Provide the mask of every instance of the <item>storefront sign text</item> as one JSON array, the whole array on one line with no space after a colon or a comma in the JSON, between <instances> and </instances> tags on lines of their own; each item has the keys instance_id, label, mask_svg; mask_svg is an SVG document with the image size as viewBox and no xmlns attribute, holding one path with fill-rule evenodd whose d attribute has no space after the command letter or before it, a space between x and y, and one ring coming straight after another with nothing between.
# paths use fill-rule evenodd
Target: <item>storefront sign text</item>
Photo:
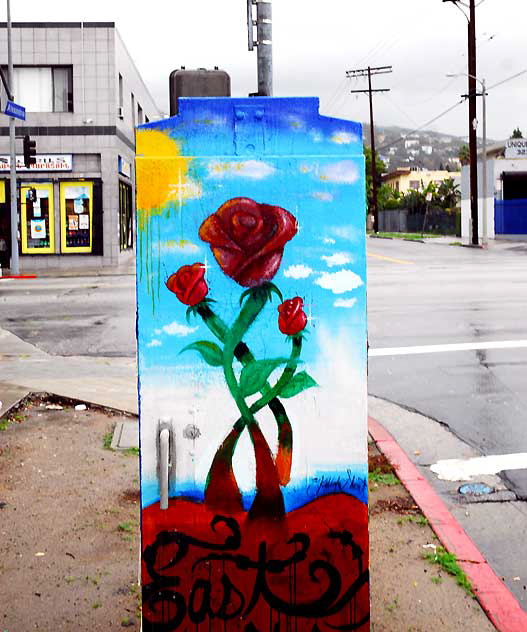
<instances>
[{"instance_id":1,"label":"storefront sign text","mask_svg":"<svg viewBox=\"0 0 527 632\"><path fill-rule=\"evenodd\" d=\"M72 154L41 154L36 156L36 163L29 168L25 167L23 155L16 155L16 170L29 172L52 171L72 171ZM10 171L10 155L0 155L0 171Z\"/></svg>"}]
</instances>

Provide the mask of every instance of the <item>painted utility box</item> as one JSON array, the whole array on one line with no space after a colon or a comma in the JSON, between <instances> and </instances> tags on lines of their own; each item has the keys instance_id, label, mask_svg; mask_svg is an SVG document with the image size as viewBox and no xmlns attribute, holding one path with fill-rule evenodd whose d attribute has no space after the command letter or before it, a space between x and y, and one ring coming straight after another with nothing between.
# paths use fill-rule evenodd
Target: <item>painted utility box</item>
<instances>
[{"instance_id":1,"label":"painted utility box","mask_svg":"<svg viewBox=\"0 0 527 632\"><path fill-rule=\"evenodd\" d=\"M360 124L319 116L317 98L180 99L179 116L141 126L137 133L137 276L141 465L143 631L195 630L294 631L369 630L367 487L365 184Z\"/></svg>"}]
</instances>

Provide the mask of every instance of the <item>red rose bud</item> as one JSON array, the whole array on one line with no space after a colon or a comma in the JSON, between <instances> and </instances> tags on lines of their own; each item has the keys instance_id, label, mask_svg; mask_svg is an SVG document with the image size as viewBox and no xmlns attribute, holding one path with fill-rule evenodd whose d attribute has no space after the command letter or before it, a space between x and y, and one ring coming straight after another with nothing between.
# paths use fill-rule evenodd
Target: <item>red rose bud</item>
<instances>
[{"instance_id":1,"label":"red rose bud","mask_svg":"<svg viewBox=\"0 0 527 632\"><path fill-rule=\"evenodd\" d=\"M216 212L205 219L199 230L199 235L202 240L209 243L214 256L224 273L242 286L253 287L268 281L274 277L281 263L284 246L297 232L297 223L294 216L281 207L258 203L251 199L240 197L228 200Z\"/></svg>"},{"instance_id":2,"label":"red rose bud","mask_svg":"<svg viewBox=\"0 0 527 632\"><path fill-rule=\"evenodd\" d=\"M295 297L295 298L284 301L278 308L279 315L278 322L279 329L283 334L290 335L295 335L304 329L307 324L307 317L303 310L303 300L299 297Z\"/></svg>"},{"instance_id":3,"label":"red rose bud","mask_svg":"<svg viewBox=\"0 0 527 632\"><path fill-rule=\"evenodd\" d=\"M176 294L177 297L184 305L195 306L205 298L208 292L208 287L204 278L205 272L205 266L201 263L195 263L192 265L187 265L183 266L175 273L170 276L166 282L167 289Z\"/></svg>"}]
</instances>

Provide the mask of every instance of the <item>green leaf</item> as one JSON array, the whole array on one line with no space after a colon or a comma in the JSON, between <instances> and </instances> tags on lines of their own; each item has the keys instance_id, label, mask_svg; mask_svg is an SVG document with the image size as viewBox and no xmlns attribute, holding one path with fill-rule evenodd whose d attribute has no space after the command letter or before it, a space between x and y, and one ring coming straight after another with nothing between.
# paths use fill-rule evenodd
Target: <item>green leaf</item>
<instances>
[{"instance_id":1,"label":"green leaf","mask_svg":"<svg viewBox=\"0 0 527 632\"><path fill-rule=\"evenodd\" d=\"M272 372L280 365L287 363L287 358L275 358L273 359L255 361L250 363L241 370L239 385L243 397L254 394L260 391L264 388L267 381Z\"/></svg>"},{"instance_id":2,"label":"green leaf","mask_svg":"<svg viewBox=\"0 0 527 632\"><path fill-rule=\"evenodd\" d=\"M180 352L181 354L185 351L192 350L198 351L207 363L212 366L222 366L223 362L223 353L219 346L212 342L208 341L198 341L184 347Z\"/></svg>"},{"instance_id":3,"label":"green leaf","mask_svg":"<svg viewBox=\"0 0 527 632\"><path fill-rule=\"evenodd\" d=\"M306 372L302 371L293 376L293 377L283 388L279 394L279 397L286 398L292 397L307 389L318 385L314 379Z\"/></svg>"}]
</instances>

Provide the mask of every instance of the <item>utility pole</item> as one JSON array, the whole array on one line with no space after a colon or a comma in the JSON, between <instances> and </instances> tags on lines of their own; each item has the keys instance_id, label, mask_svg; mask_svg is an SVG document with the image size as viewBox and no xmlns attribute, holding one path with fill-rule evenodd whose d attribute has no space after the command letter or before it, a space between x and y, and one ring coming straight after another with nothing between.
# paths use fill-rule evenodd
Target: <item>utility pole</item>
<instances>
[{"instance_id":1,"label":"utility pole","mask_svg":"<svg viewBox=\"0 0 527 632\"><path fill-rule=\"evenodd\" d=\"M477 74L476 57L476 34L475 11L475 0L468 0L469 4L460 0L443 0L443 2L451 2L463 13L468 23L468 93L467 97L469 102L469 141L470 163L470 200L472 231L471 240L472 245L479 246L478 210L478 188L477 165L477 102L476 81ZM460 4L467 8L468 6L468 14L461 8Z\"/></svg>"},{"instance_id":2,"label":"utility pole","mask_svg":"<svg viewBox=\"0 0 527 632\"><path fill-rule=\"evenodd\" d=\"M258 92L250 96L273 96L273 90L272 45L272 4L271 0L247 0L248 48L251 52L256 45L257 51L257 64ZM256 5L256 20L253 19L253 5ZM256 41L254 41L253 32L253 26L256 26Z\"/></svg>"},{"instance_id":3,"label":"utility pole","mask_svg":"<svg viewBox=\"0 0 527 632\"><path fill-rule=\"evenodd\" d=\"M390 89L377 89L373 90L371 80L372 75L383 74L388 74L392 72L392 66L374 67L369 66L364 69L350 70L345 72L348 78L368 77L368 90L351 90L350 93L365 93L369 94L370 124L371 153L372 167L372 208L368 210L374 215L374 224L373 228L375 233L379 231L378 218L377 187L376 153L375 148L374 119L373 114L373 104L372 93L386 92Z\"/></svg>"},{"instance_id":4,"label":"utility pole","mask_svg":"<svg viewBox=\"0 0 527 632\"><path fill-rule=\"evenodd\" d=\"M469 138L470 160L470 195L472 226L472 245L478 246L479 242L478 211L478 188L477 165L477 99L476 78L477 74L476 63L476 39L475 16L475 0L470 0L469 18L468 27L468 87L469 109Z\"/></svg>"},{"instance_id":5,"label":"utility pole","mask_svg":"<svg viewBox=\"0 0 527 632\"><path fill-rule=\"evenodd\" d=\"M16 141L15 119L10 115L9 120L10 152L10 191L11 213L11 242L10 275L19 275L18 232L17 188L16 169ZM12 92L14 75L13 71L12 48L11 16L10 7L10 0L7 0L7 24L8 46L8 76L9 92ZM10 94L8 99L13 100L13 95Z\"/></svg>"}]
</instances>

